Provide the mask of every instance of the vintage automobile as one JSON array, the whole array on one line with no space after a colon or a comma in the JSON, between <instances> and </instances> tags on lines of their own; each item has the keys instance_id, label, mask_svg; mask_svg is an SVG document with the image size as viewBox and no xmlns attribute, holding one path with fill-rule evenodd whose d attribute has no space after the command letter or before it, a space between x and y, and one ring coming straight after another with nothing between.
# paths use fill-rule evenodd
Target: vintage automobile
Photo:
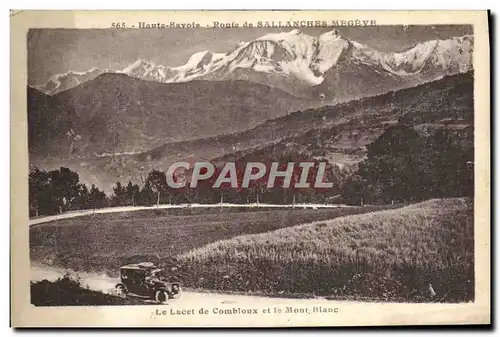
<instances>
[{"instance_id":1,"label":"vintage automobile","mask_svg":"<svg viewBox=\"0 0 500 337\"><path fill-rule=\"evenodd\" d=\"M121 282L115 286L116 292L119 296L127 296L129 295L139 297L156 301L158 303L166 303L170 299L179 298L182 291L180 282L168 282L163 275L164 270L159 268L154 264L150 262L143 262L141 263L125 265L120 268L120 274Z\"/></svg>"}]
</instances>

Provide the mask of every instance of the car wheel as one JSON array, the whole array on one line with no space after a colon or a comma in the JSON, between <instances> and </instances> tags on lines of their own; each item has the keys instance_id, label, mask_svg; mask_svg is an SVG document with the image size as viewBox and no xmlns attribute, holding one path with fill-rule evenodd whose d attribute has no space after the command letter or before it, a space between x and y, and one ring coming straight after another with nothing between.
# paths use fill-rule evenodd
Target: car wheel
<instances>
[{"instance_id":1,"label":"car wheel","mask_svg":"<svg viewBox=\"0 0 500 337\"><path fill-rule=\"evenodd\" d=\"M116 294L121 297L126 297L127 291L127 290L124 285L119 284L119 285L116 286Z\"/></svg>"},{"instance_id":2,"label":"car wheel","mask_svg":"<svg viewBox=\"0 0 500 337\"><path fill-rule=\"evenodd\" d=\"M160 304L164 304L168 302L169 296L167 292L163 290L157 290L155 293L155 298L156 302Z\"/></svg>"},{"instance_id":3,"label":"car wheel","mask_svg":"<svg viewBox=\"0 0 500 337\"><path fill-rule=\"evenodd\" d=\"M181 286L175 285L172 288L172 296L170 296L174 299L178 299L181 295L182 293L182 289Z\"/></svg>"}]
</instances>

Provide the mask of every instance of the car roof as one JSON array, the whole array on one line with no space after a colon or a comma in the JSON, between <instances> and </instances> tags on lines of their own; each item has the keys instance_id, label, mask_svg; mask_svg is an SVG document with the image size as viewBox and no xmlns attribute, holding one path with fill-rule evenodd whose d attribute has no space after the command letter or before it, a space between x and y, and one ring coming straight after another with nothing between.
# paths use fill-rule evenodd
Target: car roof
<instances>
[{"instance_id":1,"label":"car roof","mask_svg":"<svg viewBox=\"0 0 500 337\"><path fill-rule=\"evenodd\" d=\"M155 269L158 267L152 263L148 262L144 262L142 263L130 264L122 266L120 269L124 269L141 270L148 270Z\"/></svg>"}]
</instances>

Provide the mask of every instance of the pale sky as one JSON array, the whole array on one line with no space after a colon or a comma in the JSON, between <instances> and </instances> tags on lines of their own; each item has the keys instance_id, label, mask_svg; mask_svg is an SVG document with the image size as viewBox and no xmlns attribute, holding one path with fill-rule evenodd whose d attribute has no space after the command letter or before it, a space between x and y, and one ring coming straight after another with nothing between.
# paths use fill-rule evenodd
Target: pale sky
<instances>
[{"instance_id":1,"label":"pale sky","mask_svg":"<svg viewBox=\"0 0 500 337\"><path fill-rule=\"evenodd\" d=\"M193 53L205 50L216 52L230 52L240 41L249 41L269 33L292 30L292 28L282 30L265 28L231 28L221 29L205 28L203 29L41 29L31 30L28 35L28 85L37 85L45 83L52 75L69 71L86 71L93 67L116 70L124 68L140 58L158 64L169 66L178 66L184 64ZM472 34L472 26L410 26L404 29L400 26L350 27L336 27L340 34L346 38L368 45L381 51L399 51L407 49L422 41ZM334 29L330 28L300 28L303 33L315 36Z\"/></svg>"}]
</instances>

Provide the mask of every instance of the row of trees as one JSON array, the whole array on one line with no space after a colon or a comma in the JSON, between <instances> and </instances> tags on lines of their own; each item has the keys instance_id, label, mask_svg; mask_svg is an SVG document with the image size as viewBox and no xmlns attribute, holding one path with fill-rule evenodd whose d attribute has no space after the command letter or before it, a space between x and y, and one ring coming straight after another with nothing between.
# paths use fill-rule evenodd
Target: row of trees
<instances>
[{"instance_id":1,"label":"row of trees","mask_svg":"<svg viewBox=\"0 0 500 337\"><path fill-rule=\"evenodd\" d=\"M47 171L41 170L36 167L32 167L29 174L29 196L30 216L58 214L69 210L101 208L107 206L107 201L105 193L93 185L89 188L84 184L80 183L78 174L70 169L63 167L57 170Z\"/></svg>"},{"instance_id":2,"label":"row of trees","mask_svg":"<svg viewBox=\"0 0 500 337\"><path fill-rule=\"evenodd\" d=\"M421 134L411 127L403 124L399 124L389 128L377 139L367 146L367 158L359 164L359 168L356 173L349 178L343 188L342 195L345 201L352 204L370 203L410 202L432 198L473 196L474 190L474 149L472 128L463 130L449 129L441 129L429 135Z\"/></svg>"},{"instance_id":3,"label":"row of trees","mask_svg":"<svg viewBox=\"0 0 500 337\"><path fill-rule=\"evenodd\" d=\"M328 197L341 194L336 173L339 169L335 166L327 165L323 182L333 182L334 187L330 189L317 189L313 187L320 162L316 161L311 169L307 180L310 184L311 188L293 188L294 184L299 181L301 170L298 165L298 161L293 161L293 158L280 158L276 161L284 164L278 169L285 171L287 163L292 162L296 163L291 181L290 188L282 188L283 178L277 178L275 187L267 188L268 173L256 181L252 181L246 189L241 187L242 179L247 160L242 160L236 163L236 168L239 188L232 188L229 183L222 184L220 188L213 188L216 178L220 174L221 167L216 167L216 172L211 178L199 181L196 188L186 187L177 189L168 186L165 172L157 170L149 171L142 188L129 182L126 186L119 182L114 185L111 202L114 206L129 205L151 205L156 203L163 204L196 203L214 204L221 201L240 204L260 202L262 203L287 204L294 202L299 203L312 203L325 202ZM184 177L189 181L191 177L192 171L184 172ZM270 165L266 165L269 173Z\"/></svg>"},{"instance_id":4,"label":"row of trees","mask_svg":"<svg viewBox=\"0 0 500 337\"><path fill-rule=\"evenodd\" d=\"M249 188L213 188L214 181L219 171L210 179L200 181L195 189L188 187L175 189L168 186L165 172L157 170L150 171L141 186L132 183L124 184L117 182L113 187L113 193L108 197L94 185L89 188L79 181L78 173L63 167L57 170L46 171L33 167L29 175L29 192L30 212L31 216L55 214L70 210L99 208L109 206L129 206L163 204L196 203L217 203L221 201L244 204L257 202L278 204L301 203L318 203L338 201L340 195L342 201L350 204L408 202L437 197L473 196L474 190L473 164L474 158L473 135L470 129L460 132L447 129L443 129L428 135L423 135L409 126L401 124L389 128L377 139L367 146L367 158L359 164L358 170L353 174L328 164L324 181L333 182L333 188L326 189L304 188L293 188L294 182L298 181L301 171L296 169L293 174L291 188L267 187L267 174L262 178L250 184ZM244 166L250 161L271 162L276 161L282 163L312 161L316 164L311 170L308 180L312 185L317 173L319 161L315 161L300 154L289 153L278 156L274 155L264 158L259 153L257 157L241 158L236 162L239 180L243 175ZM193 172L184 172L188 176Z\"/></svg>"}]
</instances>

